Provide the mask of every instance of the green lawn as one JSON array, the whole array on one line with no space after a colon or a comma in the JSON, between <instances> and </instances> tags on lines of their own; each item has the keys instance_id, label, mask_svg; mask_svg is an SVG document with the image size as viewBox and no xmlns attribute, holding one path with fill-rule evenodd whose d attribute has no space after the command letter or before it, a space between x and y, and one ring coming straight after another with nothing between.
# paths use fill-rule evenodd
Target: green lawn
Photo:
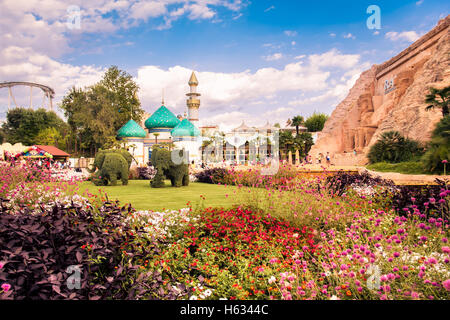
<instances>
[{"instance_id":1,"label":"green lawn","mask_svg":"<svg viewBox=\"0 0 450 320\"><path fill-rule=\"evenodd\" d=\"M143 180L130 180L128 186L122 186L119 181L117 186L97 187L91 181L84 182L79 185L81 193L86 190L93 194L99 194L99 189L103 189L107 193L110 200L119 200L122 205L131 203L134 208L138 210L149 210L178 209L187 207L187 202L190 201L193 208L201 203L201 195L206 198L203 202L204 207L222 207L226 208L232 206L233 192L237 188L233 186L225 186L200 183L190 183L188 187L172 188L169 181L166 181L166 188L150 188L149 181ZM229 197L225 197L228 193Z\"/></svg>"},{"instance_id":2,"label":"green lawn","mask_svg":"<svg viewBox=\"0 0 450 320\"><path fill-rule=\"evenodd\" d=\"M406 174L432 174L429 172L425 172L423 168L422 163L417 161L407 161L409 162L391 163L382 162L368 165L367 169L380 172L390 172Z\"/></svg>"}]
</instances>

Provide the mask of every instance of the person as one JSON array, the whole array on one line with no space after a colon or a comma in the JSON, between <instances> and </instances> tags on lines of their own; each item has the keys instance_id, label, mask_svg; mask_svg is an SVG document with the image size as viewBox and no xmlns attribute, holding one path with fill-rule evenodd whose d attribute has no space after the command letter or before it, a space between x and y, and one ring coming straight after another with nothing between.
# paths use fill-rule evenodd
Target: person
<instances>
[{"instance_id":1,"label":"person","mask_svg":"<svg viewBox=\"0 0 450 320\"><path fill-rule=\"evenodd\" d=\"M326 157L326 162L328 166L331 164L331 161L329 152L327 152Z\"/></svg>"},{"instance_id":2,"label":"person","mask_svg":"<svg viewBox=\"0 0 450 320\"><path fill-rule=\"evenodd\" d=\"M353 153L356 157L357 154L356 149L354 149L353 152Z\"/></svg>"},{"instance_id":3,"label":"person","mask_svg":"<svg viewBox=\"0 0 450 320\"><path fill-rule=\"evenodd\" d=\"M318 158L318 164L321 164L322 159L323 155L322 153L319 153Z\"/></svg>"}]
</instances>

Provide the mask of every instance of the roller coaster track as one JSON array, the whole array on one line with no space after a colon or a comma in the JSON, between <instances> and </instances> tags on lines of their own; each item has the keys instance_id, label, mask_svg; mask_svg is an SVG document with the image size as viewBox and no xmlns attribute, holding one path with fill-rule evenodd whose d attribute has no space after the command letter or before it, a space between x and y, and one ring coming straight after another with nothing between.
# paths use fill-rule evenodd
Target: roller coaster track
<instances>
[{"instance_id":1,"label":"roller coaster track","mask_svg":"<svg viewBox=\"0 0 450 320\"><path fill-rule=\"evenodd\" d=\"M33 97L32 92L33 87L35 87L41 89L44 93L42 106L43 104L44 106L45 98L48 98L50 111L51 110L53 110L53 100L55 93L53 89L48 86L36 83L30 82L0 82L0 88L8 88L9 93L8 98L8 110L10 109L11 103L11 97L16 107L18 107L14 96L11 88L15 86L26 86L30 87L30 108L34 107L33 106L33 104L32 97Z\"/></svg>"}]
</instances>

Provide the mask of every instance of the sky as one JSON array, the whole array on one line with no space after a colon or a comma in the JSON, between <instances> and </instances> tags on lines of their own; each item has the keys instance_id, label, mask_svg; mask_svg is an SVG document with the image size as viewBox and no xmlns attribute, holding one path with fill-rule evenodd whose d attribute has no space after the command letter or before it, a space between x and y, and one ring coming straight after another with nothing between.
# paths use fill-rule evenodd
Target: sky
<instances>
[{"instance_id":1,"label":"sky","mask_svg":"<svg viewBox=\"0 0 450 320\"><path fill-rule=\"evenodd\" d=\"M219 124L224 131L236 127L244 120L248 125L261 126L267 122L285 124L286 120L297 115L307 117L315 112L331 113L348 92L363 71L383 62L400 52L436 25L438 21L449 14L450 2L433 0L397 1L372 1L230 0L68 0L0 0L0 81L29 81L51 86L56 92L54 106L58 104L71 87L87 87L99 81L107 68L114 65L131 74L140 87L138 96L145 111L152 113L159 107L163 90L167 107L177 114L186 113L186 96L190 74L194 69L200 84L197 91L201 93L200 120L202 125ZM30 88L14 87L13 93L19 105L27 107L30 103ZM0 118L4 118L8 107L8 90L4 88L0 90ZM42 91L35 88L33 92L33 108L44 104ZM374 25L372 17L376 12L367 9L373 5L379 6L379 25Z\"/></svg>"}]
</instances>

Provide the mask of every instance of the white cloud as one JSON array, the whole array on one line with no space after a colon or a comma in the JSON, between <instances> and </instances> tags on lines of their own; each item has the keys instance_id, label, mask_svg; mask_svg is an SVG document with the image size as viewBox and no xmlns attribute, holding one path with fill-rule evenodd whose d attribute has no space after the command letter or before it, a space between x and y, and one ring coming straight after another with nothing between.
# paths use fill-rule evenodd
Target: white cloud
<instances>
[{"instance_id":1,"label":"white cloud","mask_svg":"<svg viewBox=\"0 0 450 320\"><path fill-rule=\"evenodd\" d=\"M295 56L294 59L296 60L300 60L306 57L306 55L297 55L299 56Z\"/></svg>"},{"instance_id":2,"label":"white cloud","mask_svg":"<svg viewBox=\"0 0 450 320\"><path fill-rule=\"evenodd\" d=\"M237 20L243 16L243 15L244 14L240 13L239 14L231 18L234 20Z\"/></svg>"},{"instance_id":3,"label":"white cloud","mask_svg":"<svg viewBox=\"0 0 450 320\"><path fill-rule=\"evenodd\" d=\"M328 34L331 36L329 37L333 37L333 38L337 36L335 35L337 34L333 33Z\"/></svg>"},{"instance_id":4,"label":"white cloud","mask_svg":"<svg viewBox=\"0 0 450 320\"><path fill-rule=\"evenodd\" d=\"M416 2L416 5L419 6L424 2L424 0L420 0Z\"/></svg>"},{"instance_id":5,"label":"white cloud","mask_svg":"<svg viewBox=\"0 0 450 320\"><path fill-rule=\"evenodd\" d=\"M293 46L297 45L296 44L296 41L292 41L291 44Z\"/></svg>"},{"instance_id":6,"label":"white cloud","mask_svg":"<svg viewBox=\"0 0 450 320\"><path fill-rule=\"evenodd\" d=\"M356 35L355 37L352 33L348 33L342 36L346 39L356 39Z\"/></svg>"},{"instance_id":7,"label":"white cloud","mask_svg":"<svg viewBox=\"0 0 450 320\"><path fill-rule=\"evenodd\" d=\"M74 66L69 64L61 63L45 55L34 52L31 48L23 48L15 46L11 46L0 51L0 78L9 81L25 81L34 82L49 86L55 90L55 106L72 86L83 87L91 85L100 80L105 70L94 66ZM24 93L24 88L18 87L12 88L16 101L19 106L29 106L29 88ZM8 94L6 89L0 90L0 105L6 107ZM39 89L35 89L33 95L38 97L33 104L35 106L40 105L44 99Z\"/></svg>"},{"instance_id":8,"label":"white cloud","mask_svg":"<svg viewBox=\"0 0 450 320\"><path fill-rule=\"evenodd\" d=\"M143 2L136 2L131 6L130 11L129 18L137 19L141 19L147 21L149 18L162 16L168 12L167 8L165 3L157 1L146 1L148 2L141 1Z\"/></svg>"},{"instance_id":9,"label":"white cloud","mask_svg":"<svg viewBox=\"0 0 450 320\"><path fill-rule=\"evenodd\" d=\"M266 56L263 57L264 60L269 61L273 61L280 60L283 56L283 54L281 53L274 53L274 54Z\"/></svg>"},{"instance_id":10,"label":"white cloud","mask_svg":"<svg viewBox=\"0 0 450 320\"><path fill-rule=\"evenodd\" d=\"M297 31L287 30L283 32L285 33L284 34L288 36L289 37L293 37L298 35Z\"/></svg>"},{"instance_id":11,"label":"white cloud","mask_svg":"<svg viewBox=\"0 0 450 320\"><path fill-rule=\"evenodd\" d=\"M83 33L107 33L136 26L143 22L147 22L152 19L157 19L154 28L160 30L170 28L173 21L185 16L192 20L209 20L213 22L219 21L216 9L222 7L237 13L245 4L240 0L152 0L148 1L138 0L127 1L123 0L73 0L69 1L61 0L1 0L2 9L0 13L0 41L2 49L11 46L31 47L37 52L56 57L71 51L70 45L71 39L79 39ZM67 22L71 16L79 16L79 27L69 28ZM67 11L70 6L76 6L80 8L79 15Z\"/></svg>"},{"instance_id":12,"label":"white cloud","mask_svg":"<svg viewBox=\"0 0 450 320\"><path fill-rule=\"evenodd\" d=\"M392 32L387 32L385 36L388 39L392 41L404 41L413 42L417 40L420 36L417 32L413 31L396 32L390 31Z\"/></svg>"},{"instance_id":13,"label":"white cloud","mask_svg":"<svg viewBox=\"0 0 450 320\"><path fill-rule=\"evenodd\" d=\"M268 12L275 9L275 7L276 6L272 5L271 6L265 9L264 12Z\"/></svg>"},{"instance_id":14,"label":"white cloud","mask_svg":"<svg viewBox=\"0 0 450 320\"><path fill-rule=\"evenodd\" d=\"M337 49L333 48L333 49L323 54L314 54L309 56L310 65L314 65L320 67L334 67L346 69L354 67L358 63L360 59L360 55L356 54L341 54Z\"/></svg>"}]
</instances>

